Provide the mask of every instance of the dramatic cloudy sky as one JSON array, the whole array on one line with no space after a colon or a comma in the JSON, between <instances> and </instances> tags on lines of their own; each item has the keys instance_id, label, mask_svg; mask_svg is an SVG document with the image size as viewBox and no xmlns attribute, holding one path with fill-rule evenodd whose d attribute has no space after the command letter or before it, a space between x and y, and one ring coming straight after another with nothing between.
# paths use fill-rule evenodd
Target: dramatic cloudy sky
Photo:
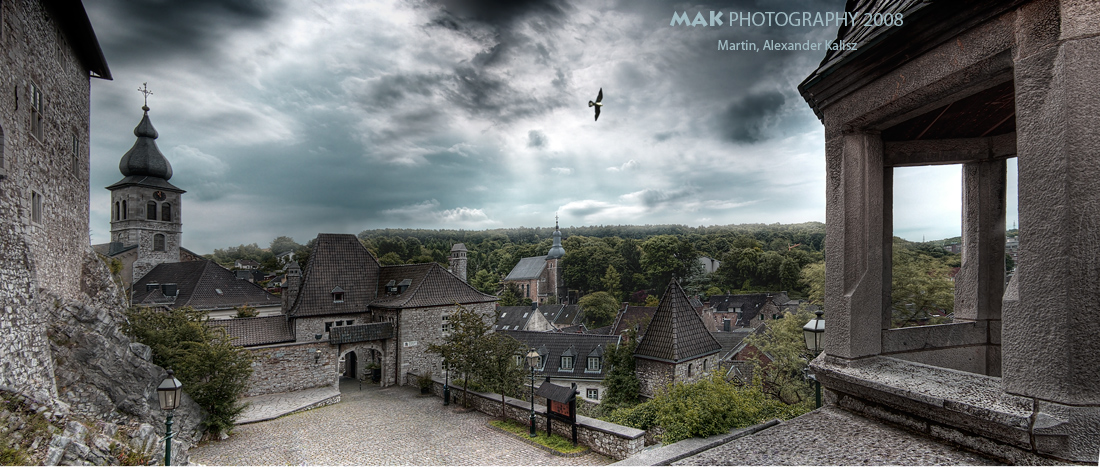
<instances>
[{"instance_id":1,"label":"dramatic cloudy sky","mask_svg":"<svg viewBox=\"0 0 1100 469\"><path fill-rule=\"evenodd\" d=\"M777 27L671 27L673 11L836 11L843 9L844 0L718 2L711 4L625 0L534 0L505 2L444 0L268 1L88 0L84 2L115 80L92 83L92 242L109 240L109 192L102 188L121 178L117 161L133 143L143 97L136 89L148 81L150 116L160 135L158 145L174 167L172 183L188 191L183 201L184 245L202 254L219 247L255 242L265 247L274 236L289 235L303 243L320 232L356 233L369 228L403 227L472 229L550 225L558 212L564 225L680 223L690 225L824 221L824 147L822 126L796 91L796 85L819 64L823 52L718 52L717 40L825 41L835 37L835 28ZM949 167L898 171L896 234L917 241L959 235L959 171ZM586 103L603 87L606 107L596 123Z\"/></svg>"}]
</instances>

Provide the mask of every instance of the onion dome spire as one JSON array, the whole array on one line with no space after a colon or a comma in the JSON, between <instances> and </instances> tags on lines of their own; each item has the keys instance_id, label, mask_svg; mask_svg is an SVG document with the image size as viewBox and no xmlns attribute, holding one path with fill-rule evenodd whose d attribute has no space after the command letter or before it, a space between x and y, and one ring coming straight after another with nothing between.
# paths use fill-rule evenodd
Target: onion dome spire
<instances>
[{"instance_id":1,"label":"onion dome spire","mask_svg":"<svg viewBox=\"0 0 1100 469\"><path fill-rule=\"evenodd\" d=\"M123 176L147 176L161 178L167 181L172 177L173 172L169 162L156 146L155 140L159 135L151 123L148 113L150 109L147 105L143 105L142 110L144 111L143 118L134 130L134 134L137 138L133 146L122 158L119 165L119 169Z\"/></svg>"},{"instance_id":2,"label":"onion dome spire","mask_svg":"<svg viewBox=\"0 0 1100 469\"><path fill-rule=\"evenodd\" d=\"M553 244L547 255L547 259L555 259L562 258L565 254L564 248L562 247L561 240L561 233L558 226L557 216L555 216L555 230L553 233Z\"/></svg>"}]
</instances>

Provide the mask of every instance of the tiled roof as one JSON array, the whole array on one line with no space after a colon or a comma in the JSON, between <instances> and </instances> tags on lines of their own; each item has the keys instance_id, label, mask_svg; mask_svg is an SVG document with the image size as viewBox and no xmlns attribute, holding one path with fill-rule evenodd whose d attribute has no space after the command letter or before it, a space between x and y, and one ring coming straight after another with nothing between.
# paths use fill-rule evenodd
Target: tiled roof
<instances>
[{"instance_id":1,"label":"tiled roof","mask_svg":"<svg viewBox=\"0 0 1100 469\"><path fill-rule=\"evenodd\" d=\"M377 295L380 266L375 258L364 248L354 234L330 234L322 233L317 236L314 247L303 275L301 287L298 295L288 312L290 317L298 317L366 312ZM334 301L332 289L338 286L344 290L343 301L338 303Z\"/></svg>"},{"instance_id":2,"label":"tiled roof","mask_svg":"<svg viewBox=\"0 0 1100 469\"><path fill-rule=\"evenodd\" d=\"M378 282L378 295L370 306L387 308L409 308L491 302L498 301L497 297L485 294L472 287L436 263L382 266ZM410 286L401 294L386 296L386 284L391 280L398 284L406 280L411 280Z\"/></svg>"},{"instance_id":3,"label":"tiled roof","mask_svg":"<svg viewBox=\"0 0 1100 469\"><path fill-rule=\"evenodd\" d=\"M781 305L790 301L786 293L760 293L729 295L715 295L710 297L710 306L717 313L737 312L737 307L741 309L735 325L739 328L750 327L750 323L753 317L760 314L760 309L769 301L777 305Z\"/></svg>"},{"instance_id":4,"label":"tiled roof","mask_svg":"<svg viewBox=\"0 0 1100 469\"><path fill-rule=\"evenodd\" d=\"M112 257L136 248L139 246L136 244L128 246L124 246L123 243L115 241L115 242L93 245L92 247L95 252L103 256Z\"/></svg>"},{"instance_id":5,"label":"tiled roof","mask_svg":"<svg viewBox=\"0 0 1100 469\"><path fill-rule=\"evenodd\" d=\"M496 321L494 329L503 330L523 330L527 325L533 314L538 314L537 310L529 306L498 306L496 310Z\"/></svg>"},{"instance_id":6,"label":"tiled roof","mask_svg":"<svg viewBox=\"0 0 1100 469\"><path fill-rule=\"evenodd\" d=\"M657 309L657 307L635 306L629 305L620 311L612 325L611 334L622 335L627 330L637 325L643 325L647 326ZM639 337L645 334L645 326L639 330Z\"/></svg>"},{"instance_id":7,"label":"tiled roof","mask_svg":"<svg viewBox=\"0 0 1100 469\"><path fill-rule=\"evenodd\" d=\"M556 304L538 304L538 309L543 316L553 325L562 311L562 305Z\"/></svg>"},{"instance_id":8,"label":"tiled roof","mask_svg":"<svg viewBox=\"0 0 1100 469\"><path fill-rule=\"evenodd\" d=\"M583 323L583 311L580 305L563 305L559 314L554 322L556 324L562 324L577 325Z\"/></svg>"},{"instance_id":9,"label":"tiled roof","mask_svg":"<svg viewBox=\"0 0 1100 469\"><path fill-rule=\"evenodd\" d=\"M669 362L678 363L721 351L722 346L710 333L690 302L685 292L677 283L671 282L634 354L635 356Z\"/></svg>"},{"instance_id":10,"label":"tiled roof","mask_svg":"<svg viewBox=\"0 0 1100 469\"><path fill-rule=\"evenodd\" d=\"M271 295L261 287L245 280L238 280L234 273L208 260L159 264L133 285L133 304L155 304L166 305L173 309L189 306L201 310L225 309L248 304L254 307L271 306L280 304L280 299ZM151 284L161 285L174 283L179 291L175 297L165 297L162 288L151 289L146 287Z\"/></svg>"},{"instance_id":11,"label":"tiled roof","mask_svg":"<svg viewBox=\"0 0 1100 469\"><path fill-rule=\"evenodd\" d=\"M722 348L721 353L724 359L728 359L726 355L731 355L742 343L744 339L753 333L755 329L743 328L728 332L720 331L711 331L712 336L721 344Z\"/></svg>"},{"instance_id":12,"label":"tiled roof","mask_svg":"<svg viewBox=\"0 0 1100 469\"><path fill-rule=\"evenodd\" d=\"M906 23L912 23L912 14L932 3L926 0L847 0L845 11L859 18L864 18L866 13L873 17L877 14L902 14ZM897 26L882 24L874 27L873 22L863 21L856 21L846 25L842 25L838 28L836 40L858 44L861 49L869 47L883 36L897 31ZM814 77L827 74L828 69L841 63L848 57L856 55L858 50L845 50L826 50L825 55L818 67L810 76Z\"/></svg>"},{"instance_id":13,"label":"tiled roof","mask_svg":"<svg viewBox=\"0 0 1100 469\"><path fill-rule=\"evenodd\" d=\"M389 322L378 322L357 325L332 327L329 332L329 342L333 345L387 339L394 337L393 325Z\"/></svg>"},{"instance_id":14,"label":"tiled roof","mask_svg":"<svg viewBox=\"0 0 1100 469\"><path fill-rule=\"evenodd\" d=\"M539 278L546 266L546 256L539 256L535 257L522 258L502 281L523 280L529 280Z\"/></svg>"},{"instance_id":15,"label":"tiled roof","mask_svg":"<svg viewBox=\"0 0 1100 469\"><path fill-rule=\"evenodd\" d=\"M289 319L283 315L274 316L210 320L209 325L216 327L224 327L228 335L232 340L233 345L246 347L295 341L295 338L289 327Z\"/></svg>"},{"instance_id":16,"label":"tiled roof","mask_svg":"<svg viewBox=\"0 0 1100 469\"><path fill-rule=\"evenodd\" d=\"M575 387L557 385L550 382L549 376L547 376L544 382L536 389L535 394L538 397L547 398L555 402L567 403L575 400L577 391Z\"/></svg>"},{"instance_id":17,"label":"tiled roof","mask_svg":"<svg viewBox=\"0 0 1100 469\"><path fill-rule=\"evenodd\" d=\"M583 332L587 334L602 335L612 335L612 326L608 325L610 326L606 326L599 328L593 329ZM578 327L584 327L583 325Z\"/></svg>"},{"instance_id":18,"label":"tiled roof","mask_svg":"<svg viewBox=\"0 0 1100 469\"><path fill-rule=\"evenodd\" d=\"M602 356L607 347L619 344L619 336L550 332L516 331L497 331L519 340L528 349L534 348L547 356L544 369L537 372L555 378L591 379L600 380L604 378L608 367L601 361L601 369L597 372L585 372L588 356ZM573 370L560 370L562 353L571 348L576 352Z\"/></svg>"}]
</instances>

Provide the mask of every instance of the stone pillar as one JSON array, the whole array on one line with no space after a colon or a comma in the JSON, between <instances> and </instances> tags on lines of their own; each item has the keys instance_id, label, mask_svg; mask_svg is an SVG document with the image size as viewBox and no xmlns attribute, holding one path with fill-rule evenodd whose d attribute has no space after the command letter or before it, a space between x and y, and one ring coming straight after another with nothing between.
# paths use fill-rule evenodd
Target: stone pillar
<instances>
[{"instance_id":1,"label":"stone pillar","mask_svg":"<svg viewBox=\"0 0 1100 469\"><path fill-rule=\"evenodd\" d=\"M1003 318L1003 386L1007 392L1036 399L1036 445L1040 452L1078 461L1096 461L1100 441L1100 313L1100 225L1100 193L1094 185L1100 178L1100 58L1100 3L1083 0L1032 2L1019 10L1016 21L1017 45L1014 51L1018 146L1020 239L1017 276L1018 291L1009 291ZM1038 437L1052 428L1051 437Z\"/></svg>"},{"instance_id":2,"label":"stone pillar","mask_svg":"<svg viewBox=\"0 0 1100 469\"><path fill-rule=\"evenodd\" d=\"M962 218L962 265L955 279L955 319L978 322L985 332L990 345L986 350L984 373L994 376L1000 376L1000 357L999 350L1002 302L1004 291L1006 164L1005 160L964 164L963 169L962 193L963 197Z\"/></svg>"},{"instance_id":3,"label":"stone pillar","mask_svg":"<svg viewBox=\"0 0 1100 469\"><path fill-rule=\"evenodd\" d=\"M884 238L888 239L884 220L890 219L892 207L884 204L884 181L891 173L883 168L883 145L878 133L850 133L835 136L826 146L827 178L826 296L825 309L829 326L826 330L825 349L829 356L849 359L877 355L881 352L881 334L889 299L883 295L883 271L889 268L889 259L883 256Z\"/></svg>"}]
</instances>

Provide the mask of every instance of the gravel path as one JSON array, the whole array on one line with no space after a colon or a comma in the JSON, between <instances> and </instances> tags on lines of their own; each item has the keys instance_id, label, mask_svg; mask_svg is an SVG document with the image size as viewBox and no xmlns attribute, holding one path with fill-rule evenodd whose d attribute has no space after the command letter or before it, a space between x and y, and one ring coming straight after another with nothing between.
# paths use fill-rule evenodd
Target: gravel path
<instances>
[{"instance_id":1,"label":"gravel path","mask_svg":"<svg viewBox=\"0 0 1100 469\"><path fill-rule=\"evenodd\" d=\"M339 403L267 421L239 426L227 440L204 443L191 450L190 461L195 464L225 466L279 465L341 466L354 465L411 465L426 466L451 465L526 466L544 465L565 466L610 464L613 460L594 453L575 458L555 456L485 427L490 417L479 412L455 413L437 397L419 398L415 389L409 387L365 388L360 392L357 382L347 381L341 385L342 399Z\"/></svg>"}]
</instances>

